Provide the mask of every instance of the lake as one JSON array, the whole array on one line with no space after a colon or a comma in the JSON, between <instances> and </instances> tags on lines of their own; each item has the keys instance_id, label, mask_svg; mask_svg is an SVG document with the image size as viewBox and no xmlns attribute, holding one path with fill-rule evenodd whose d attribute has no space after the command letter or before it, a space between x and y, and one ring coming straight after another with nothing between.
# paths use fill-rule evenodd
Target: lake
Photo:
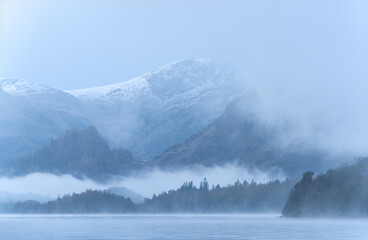
<instances>
[{"instance_id":1,"label":"lake","mask_svg":"<svg viewBox=\"0 0 368 240\"><path fill-rule=\"evenodd\" d=\"M260 239L264 240L277 239L329 239L333 240L340 239L368 239L368 219L337 220L333 219L292 219L280 218L277 214L271 215L158 215L140 215L135 215L0 215L0 240L37 239L61 239L65 240L74 239L92 240L125 239L183 239L187 240L196 239Z\"/></svg>"}]
</instances>

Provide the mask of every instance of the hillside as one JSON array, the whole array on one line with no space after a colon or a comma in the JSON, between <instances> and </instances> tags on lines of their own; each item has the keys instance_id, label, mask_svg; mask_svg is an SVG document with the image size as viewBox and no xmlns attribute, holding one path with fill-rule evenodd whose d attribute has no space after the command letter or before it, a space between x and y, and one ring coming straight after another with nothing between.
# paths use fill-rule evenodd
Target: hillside
<instances>
[{"instance_id":1,"label":"hillside","mask_svg":"<svg viewBox=\"0 0 368 240\"><path fill-rule=\"evenodd\" d=\"M19 155L7 165L7 174L14 175L23 175L34 172L44 172L56 174L71 174L77 177L81 177L86 176L95 179L103 179L111 175L117 175L126 174L135 169L139 168L143 163L135 159L128 150L122 149L117 149L111 150L107 142L100 136L95 128L91 126L82 130L70 129L58 138L53 140L48 144L37 150Z\"/></svg>"},{"instance_id":2,"label":"hillside","mask_svg":"<svg viewBox=\"0 0 368 240\"><path fill-rule=\"evenodd\" d=\"M324 166L324 161L326 157L325 153L319 149L312 148L305 144L301 143L291 143L287 145L282 145L279 126L272 126L263 122L252 113L246 109L244 109L242 100L237 100L232 102L221 116L202 130L195 134L185 141L169 148L162 154L153 159L149 164L152 166L158 166L164 169L178 168L183 166L200 165L208 166L223 165L233 162L254 169L271 170L280 169L290 176L296 176L308 169L319 169Z\"/></svg>"}]
</instances>

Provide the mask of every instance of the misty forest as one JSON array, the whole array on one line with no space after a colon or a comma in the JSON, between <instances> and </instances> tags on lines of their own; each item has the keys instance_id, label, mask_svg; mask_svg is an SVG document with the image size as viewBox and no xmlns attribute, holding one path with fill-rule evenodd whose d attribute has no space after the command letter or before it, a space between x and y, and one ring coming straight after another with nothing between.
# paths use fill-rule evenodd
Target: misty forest
<instances>
[{"instance_id":1,"label":"misty forest","mask_svg":"<svg viewBox=\"0 0 368 240\"><path fill-rule=\"evenodd\" d=\"M368 239L368 31L368 0L304 0L298 1L274 0L217 0L128 0L124 1L20 0L0 0L0 239L68 239L72 240L91 239L101 240L112 239L257 239Z\"/></svg>"}]
</instances>

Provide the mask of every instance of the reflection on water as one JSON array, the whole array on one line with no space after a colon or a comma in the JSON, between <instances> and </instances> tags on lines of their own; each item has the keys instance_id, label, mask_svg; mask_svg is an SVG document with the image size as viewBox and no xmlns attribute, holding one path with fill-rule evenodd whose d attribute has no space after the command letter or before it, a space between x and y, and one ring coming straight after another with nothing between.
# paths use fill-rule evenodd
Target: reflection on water
<instances>
[{"instance_id":1,"label":"reflection on water","mask_svg":"<svg viewBox=\"0 0 368 240\"><path fill-rule=\"evenodd\" d=\"M195 239L273 239L345 239L368 239L368 220L364 219L341 220L327 219L290 219L280 218L276 215L0 215L0 240L37 239L95 239L184 239L188 240Z\"/></svg>"}]
</instances>

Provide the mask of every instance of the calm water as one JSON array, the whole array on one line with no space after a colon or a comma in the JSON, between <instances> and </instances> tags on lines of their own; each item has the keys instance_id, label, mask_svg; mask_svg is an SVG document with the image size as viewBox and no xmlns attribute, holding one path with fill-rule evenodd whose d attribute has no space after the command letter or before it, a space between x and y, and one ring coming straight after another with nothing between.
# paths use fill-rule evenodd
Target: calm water
<instances>
[{"instance_id":1,"label":"calm water","mask_svg":"<svg viewBox=\"0 0 368 240\"><path fill-rule=\"evenodd\" d=\"M338 220L325 219L319 220L305 219L299 220L279 218L275 215L45 215L0 215L0 240L35 239L91 239L95 240L102 239L182 239L260 239L264 240L277 239L349 239L368 239L368 219Z\"/></svg>"}]
</instances>

